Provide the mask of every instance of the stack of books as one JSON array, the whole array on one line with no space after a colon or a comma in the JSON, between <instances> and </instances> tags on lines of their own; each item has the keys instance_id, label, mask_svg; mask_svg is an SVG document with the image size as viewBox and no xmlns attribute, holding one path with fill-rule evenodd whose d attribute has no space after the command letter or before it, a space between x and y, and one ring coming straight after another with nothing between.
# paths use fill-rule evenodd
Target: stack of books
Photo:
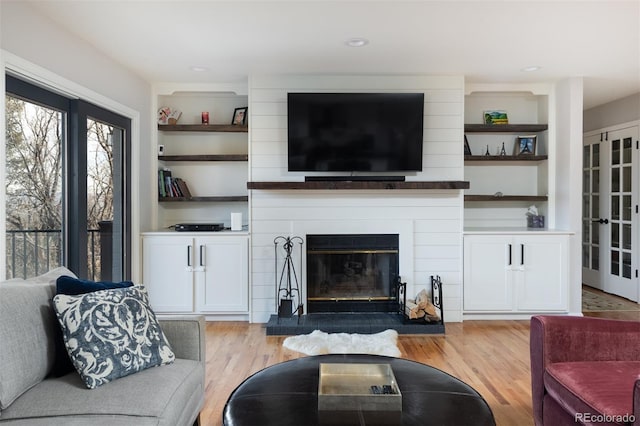
<instances>
[{"instance_id":1,"label":"stack of books","mask_svg":"<svg viewBox=\"0 0 640 426\"><path fill-rule=\"evenodd\" d=\"M182 179L178 177L173 177L170 169L162 169L158 171L158 189L160 198L180 198L191 199L192 195L189 190L187 183Z\"/></svg>"}]
</instances>

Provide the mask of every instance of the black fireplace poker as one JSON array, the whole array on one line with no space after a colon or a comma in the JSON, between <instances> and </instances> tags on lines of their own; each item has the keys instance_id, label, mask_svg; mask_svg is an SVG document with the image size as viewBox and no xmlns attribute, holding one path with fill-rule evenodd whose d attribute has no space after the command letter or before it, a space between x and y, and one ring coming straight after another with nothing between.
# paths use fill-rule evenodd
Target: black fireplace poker
<instances>
[{"instance_id":1,"label":"black fireplace poker","mask_svg":"<svg viewBox=\"0 0 640 426\"><path fill-rule=\"evenodd\" d=\"M278 236L274 239L275 257L276 291L276 307L278 314L278 318L291 318L296 312L299 318L304 313L299 282L295 267L293 260L293 253L297 243L298 244L300 253L300 271L302 268L302 251L303 239L297 236L291 237ZM280 272L278 262L279 247L284 251L285 255ZM295 311L292 307L296 306Z\"/></svg>"}]
</instances>

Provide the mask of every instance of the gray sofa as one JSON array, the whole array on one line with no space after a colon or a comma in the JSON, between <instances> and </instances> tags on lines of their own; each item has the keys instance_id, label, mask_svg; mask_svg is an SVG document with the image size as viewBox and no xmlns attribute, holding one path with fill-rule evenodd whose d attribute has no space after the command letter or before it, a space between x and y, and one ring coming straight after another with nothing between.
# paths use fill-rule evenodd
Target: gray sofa
<instances>
[{"instance_id":1,"label":"gray sofa","mask_svg":"<svg viewBox=\"0 0 640 426\"><path fill-rule=\"evenodd\" d=\"M95 389L87 389L76 370L58 377L53 374L56 361L56 338L59 328L51 303L55 290L55 280L60 274L73 275L62 267L42 276L28 280L11 280L0 283L0 425L50 425L55 424L74 425L160 425L175 426L199 423L199 413L204 403L205 355L205 323L203 317L181 317L159 318L163 330L176 356L175 363L147 369L113 381Z\"/></svg>"}]
</instances>

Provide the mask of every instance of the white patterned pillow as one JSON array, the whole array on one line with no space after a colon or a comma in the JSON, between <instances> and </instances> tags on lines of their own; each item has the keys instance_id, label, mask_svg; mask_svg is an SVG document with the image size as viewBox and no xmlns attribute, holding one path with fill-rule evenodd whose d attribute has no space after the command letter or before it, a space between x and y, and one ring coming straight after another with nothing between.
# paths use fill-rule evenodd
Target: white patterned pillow
<instances>
[{"instance_id":1,"label":"white patterned pillow","mask_svg":"<svg viewBox=\"0 0 640 426\"><path fill-rule=\"evenodd\" d=\"M146 290L141 286L97 291L81 295L56 295L53 299L54 308L62 329L65 345L73 364L88 388L92 389L116 379L138 372L150 367L172 363L175 356L148 302Z\"/></svg>"}]
</instances>

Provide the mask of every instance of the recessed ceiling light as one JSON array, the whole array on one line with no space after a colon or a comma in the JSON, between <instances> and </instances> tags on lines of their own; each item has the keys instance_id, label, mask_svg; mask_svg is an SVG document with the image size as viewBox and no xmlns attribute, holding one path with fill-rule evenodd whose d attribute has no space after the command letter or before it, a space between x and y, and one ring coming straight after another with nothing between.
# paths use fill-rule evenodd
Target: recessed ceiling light
<instances>
[{"instance_id":1,"label":"recessed ceiling light","mask_svg":"<svg viewBox=\"0 0 640 426\"><path fill-rule=\"evenodd\" d=\"M191 71L196 72L204 72L210 70L206 67L202 66L191 66L190 69Z\"/></svg>"},{"instance_id":2,"label":"recessed ceiling light","mask_svg":"<svg viewBox=\"0 0 640 426\"><path fill-rule=\"evenodd\" d=\"M355 37L347 40L346 40L345 44L350 47L362 47L368 44L369 42L367 39L359 37Z\"/></svg>"},{"instance_id":3,"label":"recessed ceiling light","mask_svg":"<svg viewBox=\"0 0 640 426\"><path fill-rule=\"evenodd\" d=\"M539 66L528 66L526 67L521 69L521 71L526 72L531 72L540 70L542 68Z\"/></svg>"}]
</instances>

